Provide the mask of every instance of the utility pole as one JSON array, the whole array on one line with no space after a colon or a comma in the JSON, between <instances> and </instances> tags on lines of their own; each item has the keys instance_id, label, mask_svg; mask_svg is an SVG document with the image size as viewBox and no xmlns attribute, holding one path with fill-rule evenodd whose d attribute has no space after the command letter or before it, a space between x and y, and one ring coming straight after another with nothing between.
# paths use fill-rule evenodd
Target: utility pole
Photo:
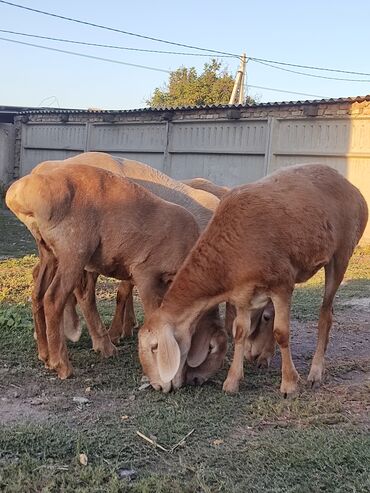
<instances>
[{"instance_id":1,"label":"utility pole","mask_svg":"<svg viewBox=\"0 0 370 493\"><path fill-rule=\"evenodd\" d=\"M240 60L240 65L236 77L234 85L231 96L229 102L230 105L237 104L243 104L245 96L245 85L246 65L246 61L247 61L245 52L243 53Z\"/></svg>"}]
</instances>

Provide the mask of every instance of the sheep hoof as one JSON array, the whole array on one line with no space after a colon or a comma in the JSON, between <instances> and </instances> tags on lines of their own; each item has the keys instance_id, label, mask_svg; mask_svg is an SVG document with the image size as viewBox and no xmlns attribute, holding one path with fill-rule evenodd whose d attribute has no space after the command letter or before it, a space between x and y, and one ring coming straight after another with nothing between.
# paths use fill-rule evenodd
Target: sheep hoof
<instances>
[{"instance_id":1,"label":"sheep hoof","mask_svg":"<svg viewBox=\"0 0 370 493\"><path fill-rule=\"evenodd\" d=\"M234 394L238 393L239 389L239 381L235 379L227 378L224 383L223 386L223 391L228 394Z\"/></svg>"},{"instance_id":2,"label":"sheep hoof","mask_svg":"<svg viewBox=\"0 0 370 493\"><path fill-rule=\"evenodd\" d=\"M323 371L321 367L317 366L312 366L307 380L308 386L313 390L318 390L321 384Z\"/></svg>"},{"instance_id":3,"label":"sheep hoof","mask_svg":"<svg viewBox=\"0 0 370 493\"><path fill-rule=\"evenodd\" d=\"M116 347L111 341L109 338L105 338L96 343L93 344L93 348L95 352L100 352L103 357L106 358L117 355L118 351Z\"/></svg>"},{"instance_id":4,"label":"sheep hoof","mask_svg":"<svg viewBox=\"0 0 370 493\"><path fill-rule=\"evenodd\" d=\"M60 367L56 369L57 371L58 377L62 380L64 380L72 376L73 372L72 366L68 363L69 364L64 364L60 366Z\"/></svg>"},{"instance_id":5,"label":"sheep hoof","mask_svg":"<svg viewBox=\"0 0 370 493\"><path fill-rule=\"evenodd\" d=\"M297 372L295 372L290 380L284 379L286 380L283 379L281 384L280 391L283 395L285 399L287 397L289 396L293 396L297 393L298 389L298 384L299 376Z\"/></svg>"}]
</instances>

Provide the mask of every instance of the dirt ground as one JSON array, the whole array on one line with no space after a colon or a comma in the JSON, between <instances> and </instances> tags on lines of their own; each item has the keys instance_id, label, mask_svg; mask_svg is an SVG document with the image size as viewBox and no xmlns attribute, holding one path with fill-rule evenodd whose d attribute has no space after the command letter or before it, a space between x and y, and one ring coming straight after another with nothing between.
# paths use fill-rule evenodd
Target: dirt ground
<instances>
[{"instance_id":1,"label":"dirt ground","mask_svg":"<svg viewBox=\"0 0 370 493\"><path fill-rule=\"evenodd\" d=\"M42 423L55 418L56 413L62 412L64 417L74 422L76 408L81 413L84 407L91 414L97 415L120 407L122 402L109 399L94 397L94 408L74 401L80 397L88 398L92 395L91 382L95 388L105 383L101 380L100 363L99 368L94 370L95 364L91 363L88 368L75 368L75 377L66 384L66 388L60 393L61 384L55 376L46 370L42 371L40 362L37 373L42 373L43 378L35 379L34 373L19 374L18 366L13 369L11 364L0 367L0 381L7 379L7 385L1 384L0 424L29 422ZM355 310L338 315L332 329L330 343L327 351L326 366L327 370L322 390L347 395L349 412L353 404L350 400L351 395L355 396L361 386L366 386L370 392L370 319L369 313L370 297L352 301ZM292 328L292 350L296 367L303 379L308 373L310 363L315 348L316 334L316 322L303 323L295 321ZM370 398L356 404L354 411L358 412L358 417L366 423L370 424ZM276 354L270 371L280 372L280 356ZM127 351L126 344L121 342L120 355ZM221 380L215 376L212 381L221 387ZM248 365L245 372L248 379ZM270 372L261 368L261 372ZM86 383L86 389L82 388Z\"/></svg>"},{"instance_id":2,"label":"dirt ground","mask_svg":"<svg viewBox=\"0 0 370 493\"><path fill-rule=\"evenodd\" d=\"M301 376L299 395L290 399L283 399L278 391L280 379L280 358L277 353L269 370L245 364L245 378L236 397L225 396L221 389L228 365L208 383L198 388L188 387L169 395L162 395L142 385L135 337L120 344L118 357L104 360L91 351L91 343L85 330L80 342L68 346L75 373L73 378L62 382L37 360L29 302L31 285L30 270L36 258L23 256L35 251L27 232L6 212L0 217L0 380L0 491L17 492L183 491L195 492L232 491L310 492L323 491L370 491L370 249L360 249L356 252L344 282L336 297L334 322L328 347L324 382L318 391L313 391L305 385L316 342L317 311L322 287L322 275L298 289L293 308L292 335L292 357ZM109 323L114 304L114 283L103 279L99 289L99 307L105 322ZM148 443L138 435L138 431L166 449L162 450ZM169 450L190 432L185 442L174 450ZM142 312L137 299L136 304L138 319L142 322Z\"/></svg>"}]
</instances>

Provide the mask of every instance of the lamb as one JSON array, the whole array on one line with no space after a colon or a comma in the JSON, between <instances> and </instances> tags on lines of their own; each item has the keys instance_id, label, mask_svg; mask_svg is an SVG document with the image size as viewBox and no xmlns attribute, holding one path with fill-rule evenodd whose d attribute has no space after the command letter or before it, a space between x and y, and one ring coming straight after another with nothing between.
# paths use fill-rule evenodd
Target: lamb
<instances>
[{"instance_id":1,"label":"lamb","mask_svg":"<svg viewBox=\"0 0 370 493\"><path fill-rule=\"evenodd\" d=\"M72 369L68 358L64 337L61 330L64 307L72 291L86 293L85 286L81 286L84 269L125 280L132 280L138 288L146 313L151 313L158 305L167 286L167 278L174 275L199 235L199 230L193 215L180 206L164 201L127 179L105 170L84 165L67 166L62 164L57 167L45 167L13 183L6 195L6 204L30 230L37 242L41 258L35 289L42 304L35 320L39 357L63 379L71 375ZM105 330L98 325L98 332L95 337L103 353L110 354L115 350Z\"/></svg>"},{"instance_id":2,"label":"lamb","mask_svg":"<svg viewBox=\"0 0 370 493\"><path fill-rule=\"evenodd\" d=\"M273 335L280 348L282 359L282 379L280 389L284 395L296 393L299 376L292 360L290 348L290 306L295 283L307 282L321 267L325 268L325 289L318 325L318 342L307 381L315 385L321 382L328 337L332 322L332 305L335 294L342 280L352 253L367 224L368 212L365 200L359 191L335 170L325 165L312 164L292 166L278 171L256 182L233 189L222 200L213 218L188 256L163 299L161 306L148 317L139 334L139 356L143 368L154 388L167 390L181 372L189 351L194 324L204 311L223 301L229 301L235 306L237 314L233 324L234 348L233 360L223 387L225 392L236 393L243 375L243 363L246 337L250 331L252 310L263 306L271 299L275 311Z\"/></svg>"}]
</instances>

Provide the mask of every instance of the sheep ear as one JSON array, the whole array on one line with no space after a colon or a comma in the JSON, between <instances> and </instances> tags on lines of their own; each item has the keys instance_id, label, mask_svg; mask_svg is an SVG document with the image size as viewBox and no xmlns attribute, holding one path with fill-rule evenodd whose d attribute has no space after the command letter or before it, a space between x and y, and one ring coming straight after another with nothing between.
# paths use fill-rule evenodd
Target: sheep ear
<instances>
[{"instance_id":1,"label":"sheep ear","mask_svg":"<svg viewBox=\"0 0 370 493\"><path fill-rule=\"evenodd\" d=\"M180 349L178 344L174 336L172 328L167 324L160 332L158 339L158 346L157 357L159 374L162 381L166 383L170 382L174 377L179 369L181 356Z\"/></svg>"},{"instance_id":2,"label":"sheep ear","mask_svg":"<svg viewBox=\"0 0 370 493\"><path fill-rule=\"evenodd\" d=\"M195 333L192 338L191 345L187 358L187 363L189 366L194 368L200 366L205 360L208 354L211 337L210 331L204 330L200 327Z\"/></svg>"}]
</instances>

